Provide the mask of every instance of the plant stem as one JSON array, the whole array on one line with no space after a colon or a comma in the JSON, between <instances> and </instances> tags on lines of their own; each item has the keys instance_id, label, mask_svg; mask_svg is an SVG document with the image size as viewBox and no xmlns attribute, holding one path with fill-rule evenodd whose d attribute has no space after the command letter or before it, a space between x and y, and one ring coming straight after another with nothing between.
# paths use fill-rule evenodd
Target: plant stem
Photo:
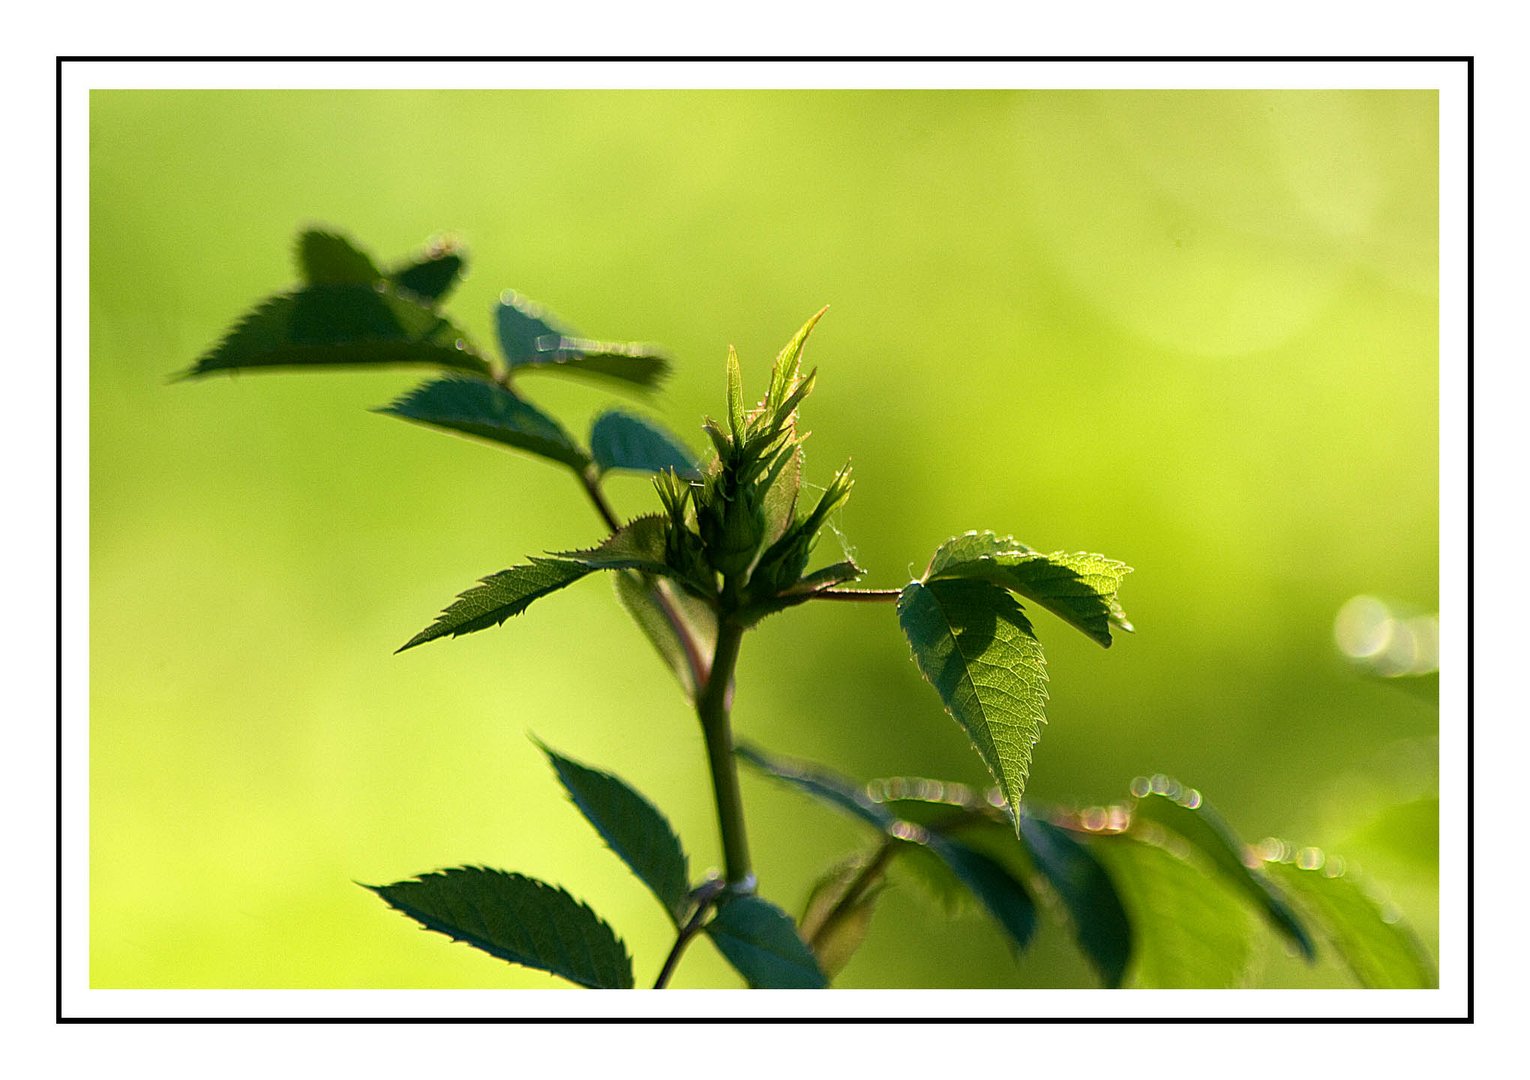
<instances>
[{"instance_id":1,"label":"plant stem","mask_svg":"<svg viewBox=\"0 0 1530 1080\"><path fill-rule=\"evenodd\" d=\"M696 708L701 724L711 771L725 861L725 880L730 887L752 892L754 883L743 816L743 810L730 723L730 685L739 654L744 628L725 615L720 621L718 638L710 673L696 700Z\"/></svg>"},{"instance_id":2,"label":"plant stem","mask_svg":"<svg viewBox=\"0 0 1530 1080\"><path fill-rule=\"evenodd\" d=\"M665 960L653 988L662 989L666 987L687 945L703 928L707 916L716 902L717 897L726 889L725 883L719 880L712 880L702 885L694 894L696 901L696 908L686 923L680 930L676 941Z\"/></svg>"},{"instance_id":3,"label":"plant stem","mask_svg":"<svg viewBox=\"0 0 1530 1080\"><path fill-rule=\"evenodd\" d=\"M591 468L576 471L589 497L600 515L608 527L613 533L619 530L621 526L612 508L599 487L598 477Z\"/></svg>"},{"instance_id":4,"label":"plant stem","mask_svg":"<svg viewBox=\"0 0 1530 1080\"><path fill-rule=\"evenodd\" d=\"M870 602L895 602L902 593L902 589L825 589L811 593L812 599Z\"/></svg>"}]
</instances>

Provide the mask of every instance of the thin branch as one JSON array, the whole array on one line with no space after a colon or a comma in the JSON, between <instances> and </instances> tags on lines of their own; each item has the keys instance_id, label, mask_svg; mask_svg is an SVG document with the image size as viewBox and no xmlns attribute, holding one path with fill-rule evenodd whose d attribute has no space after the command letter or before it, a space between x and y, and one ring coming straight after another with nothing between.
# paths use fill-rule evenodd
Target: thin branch
<instances>
[{"instance_id":1,"label":"thin branch","mask_svg":"<svg viewBox=\"0 0 1530 1080\"><path fill-rule=\"evenodd\" d=\"M895 602L902 593L902 589L850 589L827 589L815 591L809 595L811 599L869 602Z\"/></svg>"},{"instance_id":2,"label":"thin branch","mask_svg":"<svg viewBox=\"0 0 1530 1080\"><path fill-rule=\"evenodd\" d=\"M671 977L687 945L702 930L707 915L715 904L717 898L726 888L726 883L720 879L714 879L701 885L695 892L696 909L679 932L676 942L668 954L654 985L653 989L664 989Z\"/></svg>"}]
</instances>

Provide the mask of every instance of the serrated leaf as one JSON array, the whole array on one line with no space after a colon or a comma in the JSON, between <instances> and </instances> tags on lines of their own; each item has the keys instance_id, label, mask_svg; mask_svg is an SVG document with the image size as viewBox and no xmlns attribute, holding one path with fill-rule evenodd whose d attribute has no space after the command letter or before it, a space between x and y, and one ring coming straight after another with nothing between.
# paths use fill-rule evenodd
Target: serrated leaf
<instances>
[{"instance_id":1,"label":"serrated leaf","mask_svg":"<svg viewBox=\"0 0 1530 1080\"><path fill-rule=\"evenodd\" d=\"M764 411L767 416L780 409L787 399L800 375L801 357L807 338L828 309L827 305L811 316L782 349L778 355L772 369L771 381L765 401L766 407Z\"/></svg>"},{"instance_id":2,"label":"serrated leaf","mask_svg":"<svg viewBox=\"0 0 1530 1080\"><path fill-rule=\"evenodd\" d=\"M1120 562L1089 553L1039 553L991 533L969 533L945 543L932 559L925 581L958 578L987 580L1035 601L1107 648L1111 643L1111 626L1133 630L1116 596L1121 582L1132 569ZM1004 544L1015 544L1015 550L1003 550Z\"/></svg>"},{"instance_id":3,"label":"serrated leaf","mask_svg":"<svg viewBox=\"0 0 1530 1080\"><path fill-rule=\"evenodd\" d=\"M599 545L594 548L554 553L556 559L577 563L591 570L638 570L661 575L673 575L674 571L665 562L667 518L659 513L636 518L624 525Z\"/></svg>"},{"instance_id":4,"label":"serrated leaf","mask_svg":"<svg viewBox=\"0 0 1530 1080\"><path fill-rule=\"evenodd\" d=\"M898 602L899 619L919 670L935 688L950 715L960 724L1000 787L1013 814L1018 816L1033 749L1045 720L1046 676L1044 655L1020 606L1001 588L983 581L941 580L928 583L913 582L903 589Z\"/></svg>"},{"instance_id":5,"label":"serrated leaf","mask_svg":"<svg viewBox=\"0 0 1530 1080\"><path fill-rule=\"evenodd\" d=\"M569 335L551 321L551 316L543 306L514 292L506 292L496 309L496 322L502 350L511 369L558 371L618 380L644 387L654 387L669 371L668 359L656 348L647 344L598 341Z\"/></svg>"},{"instance_id":6,"label":"serrated leaf","mask_svg":"<svg viewBox=\"0 0 1530 1080\"><path fill-rule=\"evenodd\" d=\"M1126 980L1130 986L1165 988L1229 988L1245 983L1252 958L1253 925L1247 904L1230 886L1170 851L1126 834L1090 836L1089 848L1107 870L1132 924L1133 947Z\"/></svg>"},{"instance_id":7,"label":"serrated leaf","mask_svg":"<svg viewBox=\"0 0 1530 1080\"><path fill-rule=\"evenodd\" d=\"M438 305L461 279L466 262L460 251L449 248L431 247L415 259L402 264L390 272L389 277L395 284L431 306Z\"/></svg>"},{"instance_id":8,"label":"serrated leaf","mask_svg":"<svg viewBox=\"0 0 1530 1080\"><path fill-rule=\"evenodd\" d=\"M687 634L697 652L696 660L703 672L710 671L718 630L716 612L703 601L659 578L632 571L619 571L614 576L618 599L673 672L688 696L694 700L698 689L682 633Z\"/></svg>"},{"instance_id":9,"label":"serrated leaf","mask_svg":"<svg viewBox=\"0 0 1530 1080\"><path fill-rule=\"evenodd\" d=\"M872 863L876 855L862 853L844 860L829 869L811 889L799 927L801 936L807 941L825 975L831 979L839 974L863 943L868 933L877 902L886 886L885 878ZM850 896L851 889L857 890L857 895Z\"/></svg>"},{"instance_id":10,"label":"serrated leaf","mask_svg":"<svg viewBox=\"0 0 1530 1080\"><path fill-rule=\"evenodd\" d=\"M570 760L539 742L575 805L612 850L653 893L678 927L690 906L686 855L668 820L649 801L617 777Z\"/></svg>"},{"instance_id":11,"label":"serrated leaf","mask_svg":"<svg viewBox=\"0 0 1530 1080\"><path fill-rule=\"evenodd\" d=\"M448 376L422 385L377 412L520 449L581 470L589 463L589 458L556 421L503 386L489 380Z\"/></svg>"},{"instance_id":12,"label":"serrated leaf","mask_svg":"<svg viewBox=\"0 0 1530 1080\"><path fill-rule=\"evenodd\" d=\"M672 434L654 422L622 411L610 410L601 414L593 424L590 438L591 454L597 467L603 472L620 469L648 473L674 472L683 479L700 479L701 474L690 451Z\"/></svg>"},{"instance_id":13,"label":"serrated leaf","mask_svg":"<svg viewBox=\"0 0 1530 1080\"><path fill-rule=\"evenodd\" d=\"M1432 988L1438 985L1438 973L1426 949L1404 922L1366 893L1366 889L1347 872L1331 876L1322 869L1304 869L1292 862L1265 862L1265 869L1300 902L1321 928L1325 938L1362 986L1369 988Z\"/></svg>"},{"instance_id":14,"label":"serrated leaf","mask_svg":"<svg viewBox=\"0 0 1530 1080\"><path fill-rule=\"evenodd\" d=\"M1249 867L1244 860L1245 848L1231 828L1214 809L1196 796L1193 806L1167 793L1150 792L1145 796L1135 799L1132 814L1133 827L1140 828L1140 822L1150 821L1179 835L1209 860L1224 877L1258 906L1278 932L1285 936L1310 962L1315 955L1312 941L1297 915L1276 887L1261 874ZM1176 783L1172 791L1183 791Z\"/></svg>"},{"instance_id":15,"label":"serrated leaf","mask_svg":"<svg viewBox=\"0 0 1530 1080\"><path fill-rule=\"evenodd\" d=\"M425 365L487 374L490 366L469 343L464 333L433 310L403 296L370 284L318 284L271 297L242 318L224 339L181 376L189 378L247 368Z\"/></svg>"},{"instance_id":16,"label":"serrated leaf","mask_svg":"<svg viewBox=\"0 0 1530 1080\"><path fill-rule=\"evenodd\" d=\"M1034 864L1050 884L1068 913L1080 948L1092 963L1107 988L1120 987L1131 952L1131 927L1120 899L1109 876L1087 847L1064 830L1046 821L1026 814L1020 820L1020 833Z\"/></svg>"},{"instance_id":17,"label":"serrated leaf","mask_svg":"<svg viewBox=\"0 0 1530 1080\"><path fill-rule=\"evenodd\" d=\"M366 886L390 905L430 929L473 946L504 960L555 974L587 988L630 989L633 985L630 955L614 931L589 908L561 889L522 875L480 867L458 867L383 886Z\"/></svg>"},{"instance_id":18,"label":"serrated leaf","mask_svg":"<svg viewBox=\"0 0 1530 1080\"><path fill-rule=\"evenodd\" d=\"M719 905L716 916L706 927L706 931L727 961L742 975L749 986L756 989L818 989L826 987L827 982L813 954L801 937L791 917L775 905L757 896L727 896Z\"/></svg>"},{"instance_id":19,"label":"serrated leaf","mask_svg":"<svg viewBox=\"0 0 1530 1080\"><path fill-rule=\"evenodd\" d=\"M578 563L552 559L539 559L525 565L516 566L484 578L480 583L464 592L438 616L435 622L412 638L396 651L401 652L432 640L449 635L453 637L500 625L509 618L522 612L536 600L569 585L592 572L592 568Z\"/></svg>"},{"instance_id":20,"label":"serrated leaf","mask_svg":"<svg viewBox=\"0 0 1530 1080\"><path fill-rule=\"evenodd\" d=\"M372 284L383 276L371 258L346 237L337 233L320 229L309 229L300 234L297 245L297 259L300 271L307 284Z\"/></svg>"}]
</instances>

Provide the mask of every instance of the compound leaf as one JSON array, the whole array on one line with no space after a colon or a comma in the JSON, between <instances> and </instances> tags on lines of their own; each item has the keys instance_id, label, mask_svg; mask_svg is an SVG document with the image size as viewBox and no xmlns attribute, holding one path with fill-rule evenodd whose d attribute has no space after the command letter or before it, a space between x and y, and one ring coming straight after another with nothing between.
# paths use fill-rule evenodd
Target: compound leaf
<instances>
[{"instance_id":1,"label":"compound leaf","mask_svg":"<svg viewBox=\"0 0 1530 1080\"><path fill-rule=\"evenodd\" d=\"M383 886L365 886L394 908L432 930L468 944L504 960L555 974L586 988L631 989L633 984L630 956L621 940L591 909L561 889L527 876L481 867L458 867Z\"/></svg>"},{"instance_id":2,"label":"compound leaf","mask_svg":"<svg viewBox=\"0 0 1530 1080\"><path fill-rule=\"evenodd\" d=\"M1090 836L1090 850L1105 867L1126 910L1133 929L1132 957L1128 965L1127 982L1138 987L1175 988L1227 988L1244 984L1252 958L1253 923L1244 899L1220 878L1205 874L1199 867L1161 847L1141 841L1129 834Z\"/></svg>"},{"instance_id":3,"label":"compound leaf","mask_svg":"<svg viewBox=\"0 0 1530 1080\"><path fill-rule=\"evenodd\" d=\"M516 369L560 371L624 381L645 388L655 386L669 371L668 359L655 348L646 344L596 341L568 335L554 323L544 307L517 293L506 291L496 309L496 321L501 348L510 367Z\"/></svg>"},{"instance_id":4,"label":"compound leaf","mask_svg":"<svg viewBox=\"0 0 1530 1080\"><path fill-rule=\"evenodd\" d=\"M812 952L804 942L790 916L775 905L756 895L728 896L719 905L716 916L706 927L706 931L727 961L742 975L749 986L756 989L818 989L826 987L827 981Z\"/></svg>"},{"instance_id":5,"label":"compound leaf","mask_svg":"<svg viewBox=\"0 0 1530 1080\"><path fill-rule=\"evenodd\" d=\"M483 379L448 376L422 385L391 404L375 411L433 427L452 431L523 450L581 470L590 459L557 422L514 393L496 383Z\"/></svg>"},{"instance_id":6,"label":"compound leaf","mask_svg":"<svg viewBox=\"0 0 1530 1080\"><path fill-rule=\"evenodd\" d=\"M334 282L315 284L269 298L238 322L225 338L182 375L187 378L244 368L425 365L487 374L489 366L458 329L430 308L374 283Z\"/></svg>"},{"instance_id":7,"label":"compound leaf","mask_svg":"<svg viewBox=\"0 0 1530 1080\"><path fill-rule=\"evenodd\" d=\"M372 284L383 276L371 258L346 237L340 234L320 229L309 229L300 234L297 245L297 259L300 271L307 284Z\"/></svg>"},{"instance_id":8,"label":"compound leaf","mask_svg":"<svg viewBox=\"0 0 1530 1080\"><path fill-rule=\"evenodd\" d=\"M569 585L590 573L592 568L574 562L552 559L537 559L528 564L513 567L482 579L480 583L464 592L440 614L432 625L417 634L396 651L401 652L434 639L449 635L454 637L500 625L509 618L522 612L534 601Z\"/></svg>"},{"instance_id":9,"label":"compound leaf","mask_svg":"<svg viewBox=\"0 0 1530 1080\"><path fill-rule=\"evenodd\" d=\"M1133 629L1116 597L1121 583L1131 567L1096 554L1056 552L1048 555L1036 552L1008 538L990 533L969 533L949 541L936 552L925 580L966 578L989 581L1039 603L1106 648L1111 644L1111 626L1128 631Z\"/></svg>"},{"instance_id":10,"label":"compound leaf","mask_svg":"<svg viewBox=\"0 0 1530 1080\"><path fill-rule=\"evenodd\" d=\"M584 766L560 755L539 742L576 807L589 821L609 847L656 896L678 927L690 905L686 855L668 820L649 801L616 776Z\"/></svg>"},{"instance_id":11,"label":"compound leaf","mask_svg":"<svg viewBox=\"0 0 1530 1080\"><path fill-rule=\"evenodd\" d=\"M1322 868L1305 869L1293 862L1269 861L1264 867L1309 911L1332 947L1362 986L1369 988L1432 988L1438 985L1438 973L1424 946L1396 914L1377 902L1351 874L1341 872L1332 876Z\"/></svg>"},{"instance_id":12,"label":"compound leaf","mask_svg":"<svg viewBox=\"0 0 1530 1080\"><path fill-rule=\"evenodd\" d=\"M1130 923L1110 877L1084 844L1070 835L1068 831L1026 813L1020 820L1020 833L1035 866L1048 881L1068 912L1077 942L1109 988L1120 987L1131 952L1132 935Z\"/></svg>"},{"instance_id":13,"label":"compound leaf","mask_svg":"<svg viewBox=\"0 0 1530 1080\"><path fill-rule=\"evenodd\" d=\"M1202 853L1220 873L1259 907L1276 930L1284 936L1310 961L1316 956L1313 943L1301 921L1286 900L1265 876L1250 868L1244 861L1244 846L1224 819L1195 792L1165 779L1161 791L1155 789L1135 799L1132 815L1133 826L1140 831L1142 822L1152 822L1177 834Z\"/></svg>"},{"instance_id":14,"label":"compound leaf","mask_svg":"<svg viewBox=\"0 0 1530 1080\"><path fill-rule=\"evenodd\" d=\"M634 571L622 570L614 575L618 599L670 668L689 697L694 698L699 689L685 642L680 635L684 632L698 653L694 660L703 672L710 670L718 632L716 612L702 600L660 578Z\"/></svg>"},{"instance_id":15,"label":"compound leaf","mask_svg":"<svg viewBox=\"0 0 1530 1080\"><path fill-rule=\"evenodd\" d=\"M982 580L941 580L928 583L914 582L904 588L898 602L899 619L921 673L933 685L950 714L964 730L999 785L1013 814L1017 818L1033 749L1045 721L1046 677L1044 654L1022 609L1005 590Z\"/></svg>"},{"instance_id":16,"label":"compound leaf","mask_svg":"<svg viewBox=\"0 0 1530 1080\"><path fill-rule=\"evenodd\" d=\"M673 471L683 479L699 479L701 474L689 450L672 434L650 420L617 410L601 413L593 424L590 437L591 451L595 464L603 472L620 469L648 473Z\"/></svg>"}]
</instances>

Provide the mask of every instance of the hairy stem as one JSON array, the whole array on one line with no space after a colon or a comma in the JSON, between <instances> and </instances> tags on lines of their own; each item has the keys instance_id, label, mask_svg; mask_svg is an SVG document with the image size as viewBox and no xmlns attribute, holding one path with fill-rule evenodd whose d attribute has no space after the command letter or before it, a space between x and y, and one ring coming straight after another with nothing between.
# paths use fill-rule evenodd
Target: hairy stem
<instances>
[{"instance_id":1,"label":"hairy stem","mask_svg":"<svg viewBox=\"0 0 1530 1080\"><path fill-rule=\"evenodd\" d=\"M902 589L850 589L825 589L816 591L811 594L812 599L870 602L895 602L902 593Z\"/></svg>"},{"instance_id":2,"label":"hairy stem","mask_svg":"<svg viewBox=\"0 0 1530 1080\"><path fill-rule=\"evenodd\" d=\"M725 880L731 888L752 891L754 881L751 865L729 715L731 702L729 689L745 629L726 616L721 621L711 670L696 702L711 771L725 861Z\"/></svg>"}]
</instances>

